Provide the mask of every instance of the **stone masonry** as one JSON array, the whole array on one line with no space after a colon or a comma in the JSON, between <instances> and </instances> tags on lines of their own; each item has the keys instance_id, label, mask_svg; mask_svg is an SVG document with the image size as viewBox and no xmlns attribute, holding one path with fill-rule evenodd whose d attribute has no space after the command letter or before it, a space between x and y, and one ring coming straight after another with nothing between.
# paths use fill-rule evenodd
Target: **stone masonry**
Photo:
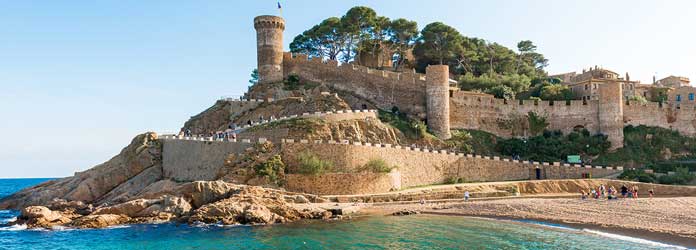
<instances>
[{"instance_id":1,"label":"stone masonry","mask_svg":"<svg viewBox=\"0 0 696 250\"><path fill-rule=\"evenodd\" d=\"M284 21L281 17L261 16L255 19L255 28L257 28L259 73L261 82L277 82L291 74L296 74L305 80L324 84L341 91L348 91L384 110L390 110L394 107L414 117L427 120L429 129L440 138L450 138L450 129L479 129L504 137L523 137L532 136L527 119L531 112L546 118L549 124L545 129L558 130L568 133L578 129L586 129L592 133L606 134L614 149L623 147L623 127L629 125L639 125L656 126L675 130L690 136L696 135L696 108L690 103L657 103L637 104L623 99L624 87L618 82L609 82L599 85L596 91L597 98L583 100L559 101L508 100L496 99L489 95L449 89L448 82L447 66L432 65L426 68L426 75L413 72L397 72L378 70L350 63L340 64L336 61L317 58L308 59L307 55L282 52L282 32L284 28ZM690 92L682 95L684 99L691 98Z\"/></svg>"},{"instance_id":2,"label":"stone masonry","mask_svg":"<svg viewBox=\"0 0 696 250\"><path fill-rule=\"evenodd\" d=\"M283 80L283 70L282 66L283 52L283 32L285 28L285 21L283 18L275 16L259 16L254 19L254 27L257 32L257 67L259 74L259 83L266 83L279 82Z\"/></svg>"}]
</instances>

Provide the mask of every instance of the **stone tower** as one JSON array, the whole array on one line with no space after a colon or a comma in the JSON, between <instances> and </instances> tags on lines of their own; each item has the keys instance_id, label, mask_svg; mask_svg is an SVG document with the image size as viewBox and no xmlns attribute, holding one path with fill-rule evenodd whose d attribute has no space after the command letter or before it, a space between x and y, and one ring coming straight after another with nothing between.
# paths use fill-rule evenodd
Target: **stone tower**
<instances>
[{"instance_id":1,"label":"stone tower","mask_svg":"<svg viewBox=\"0 0 696 250\"><path fill-rule=\"evenodd\" d=\"M429 65L426 69L426 111L428 127L436 136L442 139L448 139L451 137L450 128L450 118L449 85L449 69L448 65Z\"/></svg>"},{"instance_id":2,"label":"stone tower","mask_svg":"<svg viewBox=\"0 0 696 250\"><path fill-rule=\"evenodd\" d=\"M623 117L623 97L622 86L620 82L607 82L599 85L599 103L598 108L599 132L608 136L608 139L611 143L611 150L617 149L623 147L623 143L624 135L623 130L624 126Z\"/></svg>"},{"instance_id":3,"label":"stone tower","mask_svg":"<svg viewBox=\"0 0 696 250\"><path fill-rule=\"evenodd\" d=\"M265 15L261 16L257 16L254 20L254 27L257 33L257 67L259 75L259 83L266 83L279 82L283 80L283 32L285 28L285 21L283 18L276 16Z\"/></svg>"}]
</instances>

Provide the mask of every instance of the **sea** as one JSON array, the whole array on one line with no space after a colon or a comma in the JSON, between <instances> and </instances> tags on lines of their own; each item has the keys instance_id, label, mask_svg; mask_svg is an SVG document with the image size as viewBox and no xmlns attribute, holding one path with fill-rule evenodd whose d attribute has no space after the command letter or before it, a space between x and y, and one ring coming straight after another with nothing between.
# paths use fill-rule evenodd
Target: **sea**
<instances>
[{"instance_id":1,"label":"sea","mask_svg":"<svg viewBox=\"0 0 696 250\"><path fill-rule=\"evenodd\" d=\"M92 250L107 249L294 249L580 249L584 250L593 249L687 249L679 246L593 230L572 228L559 225L529 221L512 221L456 216L424 215L400 216L366 216L340 221L306 221L281 225L253 226L191 225L173 223L130 225L125 225L102 229L71 229L67 228L41 229L28 229L22 225L7 226L8 222L15 220L19 212L10 210L0 210L0 250L46 249L57 250L66 249ZM24 188L50 179L0 179L0 198Z\"/></svg>"}]
</instances>

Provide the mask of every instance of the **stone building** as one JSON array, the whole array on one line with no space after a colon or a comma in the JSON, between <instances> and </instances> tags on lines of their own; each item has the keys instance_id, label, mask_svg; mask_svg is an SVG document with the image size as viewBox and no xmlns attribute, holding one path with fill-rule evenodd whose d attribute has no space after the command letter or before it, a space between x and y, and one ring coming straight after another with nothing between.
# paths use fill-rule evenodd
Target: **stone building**
<instances>
[{"instance_id":1,"label":"stone building","mask_svg":"<svg viewBox=\"0 0 696 250\"><path fill-rule=\"evenodd\" d=\"M690 86L690 82L689 78L685 77L677 76L670 76L665 78L664 78L655 82L656 85L659 86L664 87L677 88L686 86Z\"/></svg>"},{"instance_id":2,"label":"stone building","mask_svg":"<svg viewBox=\"0 0 696 250\"><path fill-rule=\"evenodd\" d=\"M618 73L596 66L587 70L583 69L582 74L577 74L573 72L549 76L561 79L562 84L567 85L572 91L576 99L585 100L598 100L599 96L599 86L606 83L612 83L617 82L621 84L623 88L622 94L626 99L632 96L636 95L636 87L641 83L638 81L631 81L628 73L622 78Z\"/></svg>"},{"instance_id":3,"label":"stone building","mask_svg":"<svg viewBox=\"0 0 696 250\"><path fill-rule=\"evenodd\" d=\"M623 146L623 127L629 125L646 125L672 129L689 136L696 136L696 89L684 85L689 79L671 77L661 80L663 84L675 85L676 81L680 87L668 87L667 101L639 103L630 100L630 96L641 95L647 98L655 94L656 84L649 85L631 80L627 73L624 78L612 71L595 67L580 74L573 72L552 76L559 78L574 91L579 100L561 101L506 100L483 94L464 91L449 87L447 65L431 65L426 68L426 74L419 74L412 71L396 72L388 70L379 70L351 63L340 64L333 60L324 61L320 58L308 59L307 55L282 52L282 34L285 22L281 17L261 16L256 18L254 24L257 31L259 76L265 82L281 81L290 74L295 74L307 81L320 83L368 101L379 109L390 110L395 107L408 115L425 119L430 130L440 138L450 138L450 129L476 129L490 132L502 137L527 137L538 133L530 120L532 114L545 119L548 124L545 128L566 133L586 128L590 133L606 135L614 150Z\"/></svg>"}]
</instances>

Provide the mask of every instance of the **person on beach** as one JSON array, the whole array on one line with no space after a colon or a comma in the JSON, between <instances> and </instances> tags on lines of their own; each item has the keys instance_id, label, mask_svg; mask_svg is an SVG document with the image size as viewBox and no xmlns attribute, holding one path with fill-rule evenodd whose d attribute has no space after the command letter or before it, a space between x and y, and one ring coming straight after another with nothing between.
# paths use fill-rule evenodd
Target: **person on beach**
<instances>
[{"instance_id":1,"label":"person on beach","mask_svg":"<svg viewBox=\"0 0 696 250\"><path fill-rule=\"evenodd\" d=\"M470 195L469 191L465 191L464 196L465 201L468 201L470 197Z\"/></svg>"},{"instance_id":2,"label":"person on beach","mask_svg":"<svg viewBox=\"0 0 696 250\"><path fill-rule=\"evenodd\" d=\"M654 193L653 189L649 189L648 194L649 192L649 197L652 198L654 194Z\"/></svg>"},{"instance_id":3,"label":"person on beach","mask_svg":"<svg viewBox=\"0 0 696 250\"><path fill-rule=\"evenodd\" d=\"M599 191L600 197L604 197L605 195L606 189L604 185L605 184L601 184L599 188Z\"/></svg>"},{"instance_id":4,"label":"person on beach","mask_svg":"<svg viewBox=\"0 0 696 250\"><path fill-rule=\"evenodd\" d=\"M581 190L581 200L586 200L587 198L587 196L585 192Z\"/></svg>"},{"instance_id":5,"label":"person on beach","mask_svg":"<svg viewBox=\"0 0 696 250\"><path fill-rule=\"evenodd\" d=\"M622 184L621 190L621 194L623 198L626 198L627 196L628 191L628 187L626 187L625 183L623 186Z\"/></svg>"},{"instance_id":6,"label":"person on beach","mask_svg":"<svg viewBox=\"0 0 696 250\"><path fill-rule=\"evenodd\" d=\"M638 186L633 186L633 198L638 198Z\"/></svg>"}]
</instances>

